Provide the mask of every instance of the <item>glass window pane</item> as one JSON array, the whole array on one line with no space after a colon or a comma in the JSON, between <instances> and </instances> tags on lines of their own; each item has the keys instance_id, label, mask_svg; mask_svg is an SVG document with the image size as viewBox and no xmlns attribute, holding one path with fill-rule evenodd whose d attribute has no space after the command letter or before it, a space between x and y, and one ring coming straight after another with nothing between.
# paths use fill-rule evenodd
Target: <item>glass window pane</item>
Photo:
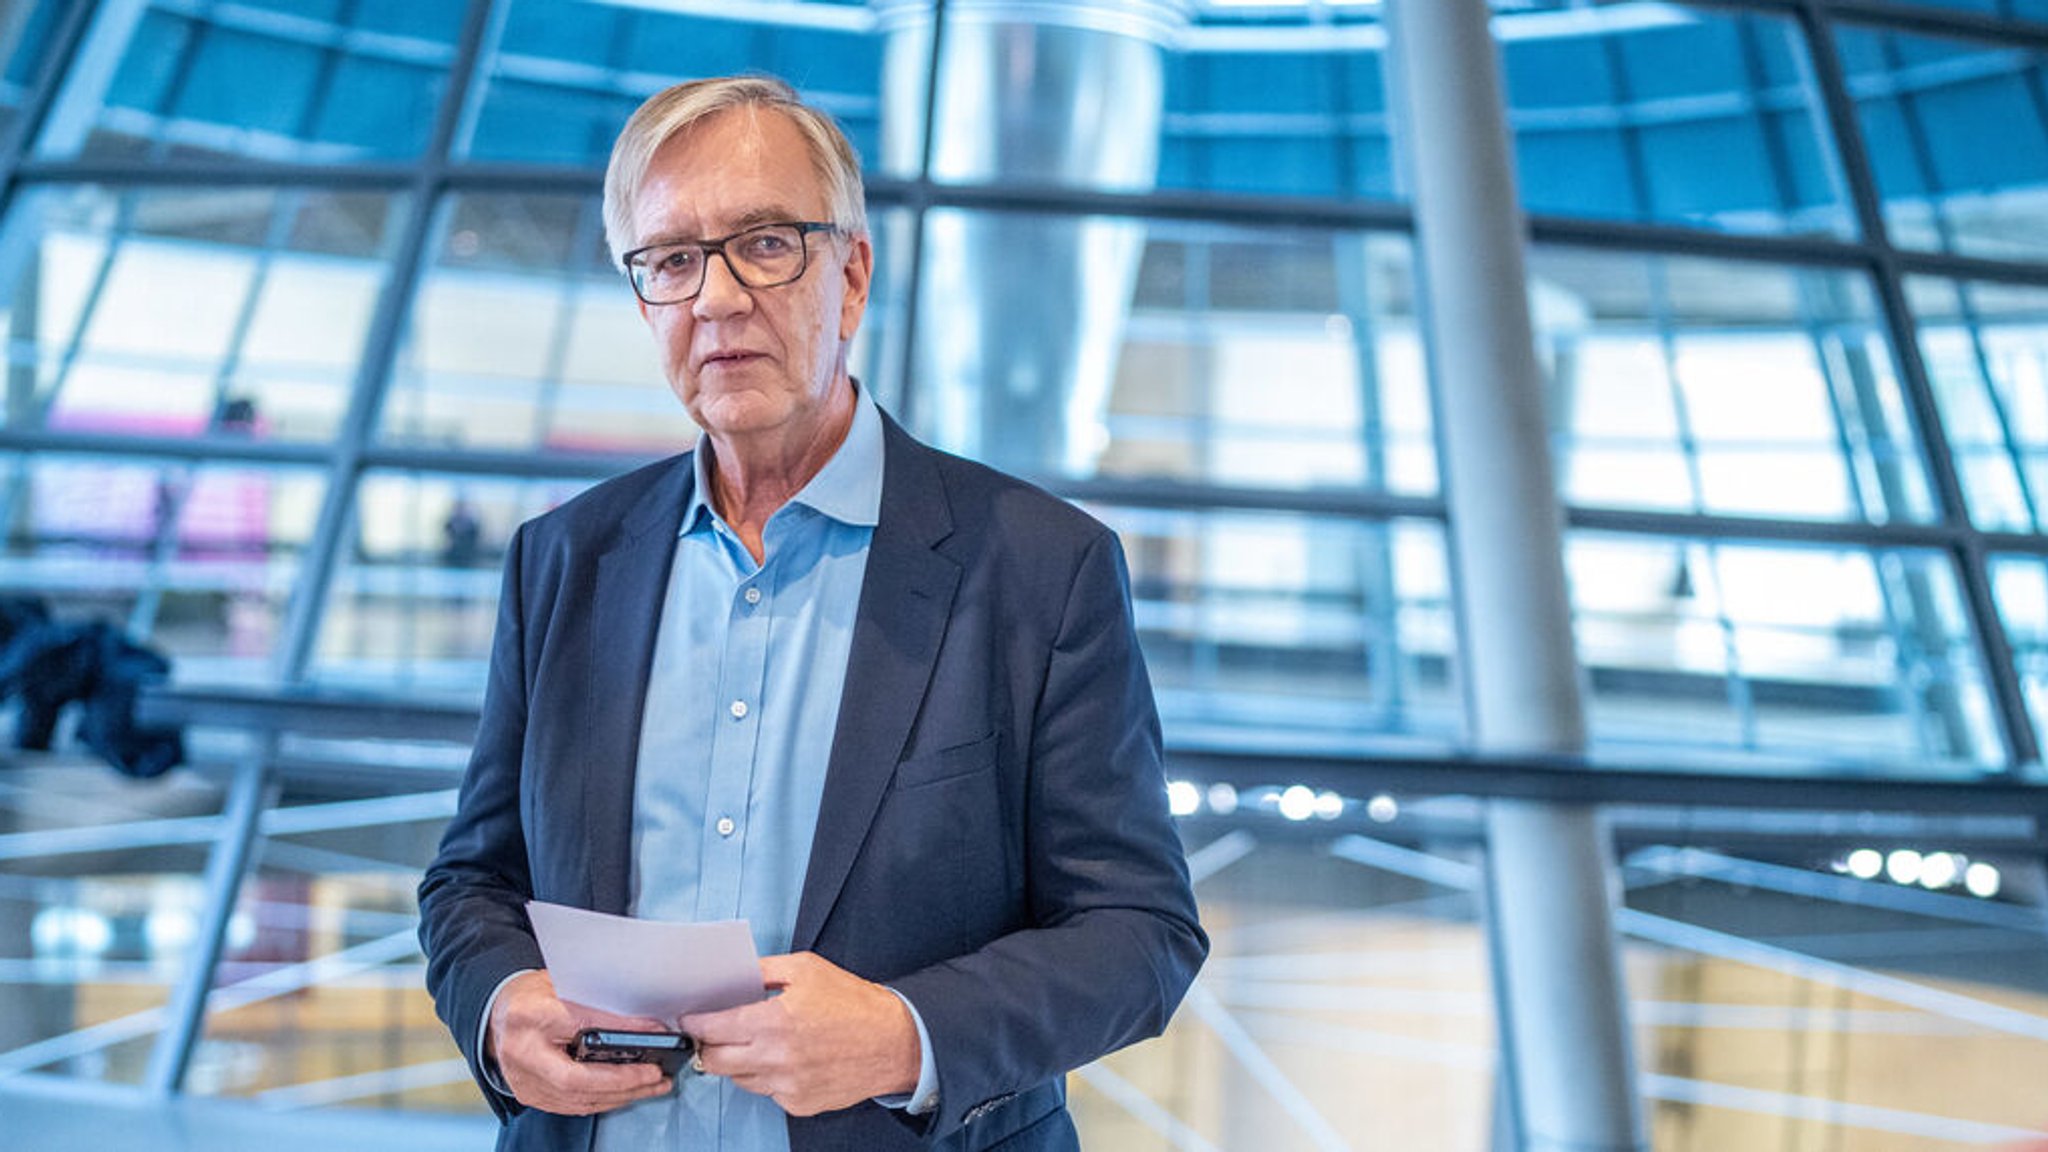
<instances>
[{"instance_id":1,"label":"glass window pane","mask_svg":"<svg viewBox=\"0 0 2048 1152\"><path fill-rule=\"evenodd\" d=\"M663 454L692 442L696 430L663 382L658 356L627 285L605 253L598 202L594 197L474 194L456 197L444 206L432 263L422 277L384 403L381 427L386 440L429 445Z\"/></svg>"},{"instance_id":2,"label":"glass window pane","mask_svg":"<svg viewBox=\"0 0 2048 1152\"><path fill-rule=\"evenodd\" d=\"M325 475L313 470L49 454L0 459L0 516L6 521L6 552L0 556L0 591L44 597L59 618L108 620L171 658L173 681L183 684L258 683L275 680L273 661L286 609L325 489Z\"/></svg>"},{"instance_id":3,"label":"glass window pane","mask_svg":"<svg viewBox=\"0 0 2048 1152\"><path fill-rule=\"evenodd\" d=\"M834 115L870 171L912 175L920 155L925 64L901 55L895 44L927 16L921 2L891 4L886 22L851 0L805 0L779 5L739 6L727 14L708 4L669 12L659 5L572 2L568 0L511 0L496 51L485 59L486 93L466 150L475 158L603 167L615 136L639 102L672 82L745 72L763 72L790 79L805 99ZM885 131L884 100L892 111Z\"/></svg>"},{"instance_id":4,"label":"glass window pane","mask_svg":"<svg viewBox=\"0 0 2048 1152\"><path fill-rule=\"evenodd\" d=\"M185 973L204 895L203 872L225 793L218 783L188 769L147 781L129 779L76 751L35 754L11 753L0 792L0 971L0 1075L27 1072L130 1085L143 1083L172 992Z\"/></svg>"},{"instance_id":5,"label":"glass window pane","mask_svg":"<svg viewBox=\"0 0 2048 1152\"><path fill-rule=\"evenodd\" d=\"M1848 273L1713 260L1538 248L1530 254L1532 306L1541 358L1546 366L1560 486L1569 503L1707 513L1876 522L1931 519L1933 510L1926 470L1910 428L1895 365L1867 278Z\"/></svg>"},{"instance_id":6,"label":"glass window pane","mask_svg":"<svg viewBox=\"0 0 2048 1152\"><path fill-rule=\"evenodd\" d=\"M2039 1032L2039 861L1946 840L1938 822L1901 814L1686 809L1656 813L1687 836L1634 849L1624 858L1628 979L1646 1095L1659 1148L2022 1149L2038 1142L2039 1107L2012 1088L2048 1073L2048 1049ZM2008 894L1993 901L1978 894L1998 882ZM1752 846L1731 855L1724 838Z\"/></svg>"},{"instance_id":7,"label":"glass window pane","mask_svg":"<svg viewBox=\"0 0 2048 1152\"><path fill-rule=\"evenodd\" d=\"M2032 723L2036 732L2048 731L2048 561L2040 557L1993 556L1989 571L1994 595L2013 655Z\"/></svg>"},{"instance_id":8,"label":"glass window pane","mask_svg":"<svg viewBox=\"0 0 2048 1152\"><path fill-rule=\"evenodd\" d=\"M1672 747L1720 749L1841 762L1876 762L1919 773L1946 774L2003 761L1986 680L1962 607L1954 573L1944 558L1929 553L1628 538L1580 532L1566 546L1579 652L1593 687L1587 705L1595 745L1650 748L1667 757Z\"/></svg>"},{"instance_id":9,"label":"glass window pane","mask_svg":"<svg viewBox=\"0 0 2048 1152\"><path fill-rule=\"evenodd\" d=\"M1634 6L1579 10L1567 25L1541 14L1496 16L1524 204L1532 212L1690 225L1741 233L1846 235L1853 229L1802 38L1793 22L1779 17L1670 6L1659 15Z\"/></svg>"},{"instance_id":10,"label":"glass window pane","mask_svg":"<svg viewBox=\"0 0 2048 1152\"><path fill-rule=\"evenodd\" d=\"M2040 259L2048 255L2048 235L2039 226L2035 190L2048 179L2048 123L2044 123L2042 53L2015 45L1945 39L1846 25L1835 33L1894 242L1902 246L2008 259Z\"/></svg>"},{"instance_id":11,"label":"glass window pane","mask_svg":"<svg viewBox=\"0 0 2048 1152\"><path fill-rule=\"evenodd\" d=\"M416 157L426 148L445 92L453 35L465 6L460 0L427 0L403 7L388 0L318 12L301 5L209 4L156 0L148 4L102 4L88 32L80 57L108 65L73 69L36 146L41 157L99 159L242 158L291 163L328 164Z\"/></svg>"},{"instance_id":12,"label":"glass window pane","mask_svg":"<svg viewBox=\"0 0 2048 1152\"><path fill-rule=\"evenodd\" d=\"M596 197L481 194L457 195L444 204L431 258L406 323L379 425L387 442L429 446L617 455L629 460L665 455L692 445L698 430L666 383L659 351L625 278L612 265L603 240L599 202ZM902 247L893 238L903 216L883 211L869 218L878 255L868 312L849 356L849 369L888 402L898 370L883 362L901 306L889 255Z\"/></svg>"},{"instance_id":13,"label":"glass window pane","mask_svg":"<svg viewBox=\"0 0 2048 1152\"><path fill-rule=\"evenodd\" d=\"M311 676L323 686L480 699L485 680L506 546L517 526L587 488L592 481L441 476L378 470L365 475L357 488L356 543L345 550L328 595Z\"/></svg>"},{"instance_id":14,"label":"glass window pane","mask_svg":"<svg viewBox=\"0 0 2048 1152\"><path fill-rule=\"evenodd\" d=\"M1279 815L1280 788L1228 792L1228 815L1208 806L1182 822L1182 836L1191 848L1202 921L1213 942L1203 976L1161 1039L1128 1048L1070 1077L1071 1106L1084 1147L1131 1152L1186 1150L1420 1149L1479 1152L1488 1142L1498 1044L1478 896L1468 888L1431 882L1386 866L1386 855L1359 846L1397 819L1381 796L1367 817L1368 799L1323 792L1314 813L1296 822ZM1474 846L1425 844L1440 872L1481 873L1484 859ZM1472 811L1463 797L1420 797L1420 811ZM1229 863L1204 863L1203 850L1214 846Z\"/></svg>"},{"instance_id":15,"label":"glass window pane","mask_svg":"<svg viewBox=\"0 0 2048 1152\"><path fill-rule=\"evenodd\" d=\"M2035 21L2048 21L2048 0L1897 0L1907 5L1947 9L1974 14Z\"/></svg>"},{"instance_id":16,"label":"glass window pane","mask_svg":"<svg viewBox=\"0 0 2048 1152\"><path fill-rule=\"evenodd\" d=\"M1405 237L933 210L927 217L914 420L936 444L1023 474L1162 479L1279 488L1348 488L1427 494L1437 487L1429 408L1413 299L1412 252ZM1030 278L1014 275L1021 263L1034 268Z\"/></svg>"},{"instance_id":17,"label":"glass window pane","mask_svg":"<svg viewBox=\"0 0 2048 1152\"><path fill-rule=\"evenodd\" d=\"M1922 352L1973 522L1985 529L2040 532L2048 524L2048 478L2040 467L2048 455L2048 289L1916 278L1908 281L1908 299L1915 313Z\"/></svg>"},{"instance_id":18,"label":"glass window pane","mask_svg":"<svg viewBox=\"0 0 2048 1152\"><path fill-rule=\"evenodd\" d=\"M9 355L4 419L8 427L155 436L207 433L296 442L332 439L345 411L401 214L394 199L382 195L273 189L133 190L38 187L17 200L0 235L0 328Z\"/></svg>"},{"instance_id":19,"label":"glass window pane","mask_svg":"<svg viewBox=\"0 0 2048 1152\"><path fill-rule=\"evenodd\" d=\"M1119 532L1129 562L1137 622L1169 746L1355 748L1361 737L1392 734L1448 739L1463 725L1454 676L1456 651L1442 531L1433 524L1373 524L1327 517L1166 511L1116 507L1090 509Z\"/></svg>"},{"instance_id":20,"label":"glass window pane","mask_svg":"<svg viewBox=\"0 0 2048 1152\"><path fill-rule=\"evenodd\" d=\"M1259 29L1276 29L1270 21L1250 29L1212 17L1183 35L1178 50L1164 54L1163 115L1157 127L1157 188L1259 195L1356 196L1389 201L1399 195L1383 73L1384 48L1374 36L1342 51L1330 47L1367 25L1324 26L1321 36L1298 36L1288 43L1258 48ZM1080 183L1144 187L1149 173L1114 180L1084 172L1022 173ZM1119 92L1123 104L1145 97L1144 91Z\"/></svg>"},{"instance_id":21,"label":"glass window pane","mask_svg":"<svg viewBox=\"0 0 2048 1152\"><path fill-rule=\"evenodd\" d=\"M10 130L44 65L51 49L50 42L60 18L69 8L62 0L0 0L0 134Z\"/></svg>"},{"instance_id":22,"label":"glass window pane","mask_svg":"<svg viewBox=\"0 0 2048 1152\"><path fill-rule=\"evenodd\" d=\"M485 1110L468 1070L425 990L415 895L420 872L431 861L466 751L458 746L406 743L403 756L382 760L359 742L349 758L327 766L333 772L373 770L385 778L416 778L424 789L337 798L331 786L310 782L286 789L276 813L296 831L264 837L241 889L186 1087L191 1094L248 1098L271 1107L363 1107L471 1114Z\"/></svg>"}]
</instances>

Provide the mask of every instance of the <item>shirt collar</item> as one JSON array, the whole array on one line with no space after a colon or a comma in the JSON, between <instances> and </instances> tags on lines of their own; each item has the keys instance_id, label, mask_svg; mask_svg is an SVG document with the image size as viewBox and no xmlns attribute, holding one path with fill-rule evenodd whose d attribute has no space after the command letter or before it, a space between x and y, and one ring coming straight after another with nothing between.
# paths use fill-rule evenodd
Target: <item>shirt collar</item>
<instances>
[{"instance_id":1,"label":"shirt collar","mask_svg":"<svg viewBox=\"0 0 2048 1152\"><path fill-rule=\"evenodd\" d=\"M790 503L804 505L826 516L852 526L873 527L878 525L883 483L884 437L879 411L867 391L854 382L856 406L851 425L840 446L811 480L791 498ZM682 534L687 534L717 518L710 502L710 455L708 443L702 440L693 455L694 484L682 520Z\"/></svg>"}]
</instances>

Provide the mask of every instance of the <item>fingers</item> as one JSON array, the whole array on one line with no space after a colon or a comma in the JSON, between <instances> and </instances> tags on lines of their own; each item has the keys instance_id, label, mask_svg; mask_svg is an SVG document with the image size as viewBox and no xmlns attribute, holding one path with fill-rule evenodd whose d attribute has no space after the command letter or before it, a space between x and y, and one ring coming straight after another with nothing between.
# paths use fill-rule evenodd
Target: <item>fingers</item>
<instances>
[{"instance_id":1,"label":"fingers","mask_svg":"<svg viewBox=\"0 0 2048 1152\"><path fill-rule=\"evenodd\" d=\"M917 1033L908 1008L886 988L860 978L813 954L766 957L762 962L764 981L783 990L778 996L732 1009L683 1017L681 1027L696 1038L702 1070L731 1079L739 1087L771 1098L791 1115L808 1115L851 1105L863 1099L907 1090L916 1085L919 1056Z\"/></svg>"},{"instance_id":2,"label":"fingers","mask_svg":"<svg viewBox=\"0 0 2048 1152\"><path fill-rule=\"evenodd\" d=\"M577 1115L606 1111L669 1091L672 1083L656 1066L645 1064L613 1065L575 1062L566 1049L577 1032L586 1027L618 1027L658 1030L664 1027L658 1020L620 1016L560 1001L545 971L522 974L506 984L492 1008L488 1051L496 1059L504 1084L522 1104L554 1113Z\"/></svg>"}]
</instances>

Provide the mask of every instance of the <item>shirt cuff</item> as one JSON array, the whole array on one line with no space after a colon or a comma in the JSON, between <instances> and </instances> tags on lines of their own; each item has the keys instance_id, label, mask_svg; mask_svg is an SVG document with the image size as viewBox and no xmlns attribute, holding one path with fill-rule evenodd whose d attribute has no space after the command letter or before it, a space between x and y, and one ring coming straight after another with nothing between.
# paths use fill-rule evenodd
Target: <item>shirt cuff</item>
<instances>
[{"instance_id":1,"label":"shirt cuff","mask_svg":"<svg viewBox=\"0 0 2048 1152\"><path fill-rule=\"evenodd\" d=\"M917 1084L909 1095L896 1094L874 1097L875 1102L884 1106L905 1111L913 1115L924 1115L935 1111L938 1106L938 1089L935 1060L926 1026L914 1004L900 992L893 988L888 988L904 1005L910 1014L917 1032L920 1051L920 1066Z\"/></svg>"},{"instance_id":2,"label":"shirt cuff","mask_svg":"<svg viewBox=\"0 0 2048 1152\"><path fill-rule=\"evenodd\" d=\"M536 969L522 969L511 974L502 979L487 998L479 1023L475 1050L478 1055L478 1063L485 1079L491 1088L507 1098L515 1098L513 1092L504 1084L497 1062L488 1052L488 1040L489 1028L496 999L512 980Z\"/></svg>"}]
</instances>

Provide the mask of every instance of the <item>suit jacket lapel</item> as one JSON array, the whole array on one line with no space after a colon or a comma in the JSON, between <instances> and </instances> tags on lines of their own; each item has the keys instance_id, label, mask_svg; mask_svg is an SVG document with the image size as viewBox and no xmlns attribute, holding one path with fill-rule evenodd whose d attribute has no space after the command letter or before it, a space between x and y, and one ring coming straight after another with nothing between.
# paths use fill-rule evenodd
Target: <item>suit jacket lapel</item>
<instances>
[{"instance_id":1,"label":"suit jacket lapel","mask_svg":"<svg viewBox=\"0 0 2048 1152\"><path fill-rule=\"evenodd\" d=\"M820 812L794 932L793 951L812 947L863 843L926 692L960 578L959 566L932 548L951 531L951 517L931 454L885 416L884 480L881 513L870 546Z\"/></svg>"},{"instance_id":2,"label":"suit jacket lapel","mask_svg":"<svg viewBox=\"0 0 2048 1152\"><path fill-rule=\"evenodd\" d=\"M672 476L662 478L622 521L618 541L598 558L593 595L589 688L581 738L587 753L582 770L588 907L599 911L623 915L630 896L632 808L639 738L655 644L682 514L695 481L689 455L674 461Z\"/></svg>"}]
</instances>

